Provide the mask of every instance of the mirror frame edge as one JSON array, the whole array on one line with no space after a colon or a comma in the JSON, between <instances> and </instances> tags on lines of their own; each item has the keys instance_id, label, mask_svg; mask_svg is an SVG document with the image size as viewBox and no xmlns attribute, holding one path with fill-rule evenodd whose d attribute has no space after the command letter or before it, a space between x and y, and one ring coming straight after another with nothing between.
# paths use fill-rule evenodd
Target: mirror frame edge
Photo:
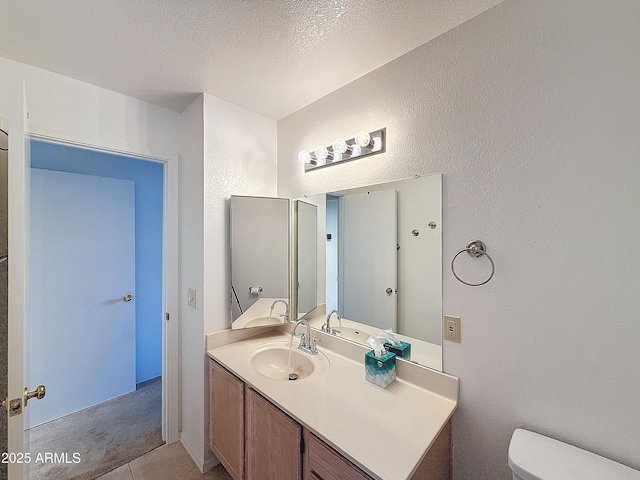
<instances>
[{"instance_id":1,"label":"mirror frame edge","mask_svg":"<svg viewBox=\"0 0 640 480\"><path fill-rule=\"evenodd\" d=\"M294 318L294 322L297 321L297 311L298 289L293 286L297 284L297 278L298 262L297 258L298 250L297 241L298 243L297 224L298 204L297 200L289 199L290 204L289 233L289 256L289 313L288 320L290 324Z\"/></svg>"}]
</instances>

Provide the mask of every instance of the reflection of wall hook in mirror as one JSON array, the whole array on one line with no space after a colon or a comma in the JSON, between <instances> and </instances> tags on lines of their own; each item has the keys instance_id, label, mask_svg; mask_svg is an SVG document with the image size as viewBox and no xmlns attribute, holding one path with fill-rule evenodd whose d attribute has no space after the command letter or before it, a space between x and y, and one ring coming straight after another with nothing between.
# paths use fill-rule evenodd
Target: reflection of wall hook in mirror
<instances>
[{"instance_id":1,"label":"reflection of wall hook in mirror","mask_svg":"<svg viewBox=\"0 0 640 480\"><path fill-rule=\"evenodd\" d=\"M415 229L413 230L411 231L413 232L411 232L413 236L418 236L419 234L419 230Z\"/></svg>"},{"instance_id":2,"label":"reflection of wall hook in mirror","mask_svg":"<svg viewBox=\"0 0 640 480\"><path fill-rule=\"evenodd\" d=\"M495 266L494 262L487 252L486 246L481 240L476 240L471 242L463 249L458 252L453 258L451 264L451 269L455 278L462 283L469 286L480 286L485 284L491 280L495 272ZM470 283L463 280L456 274L454 267L454 263L457 257L463 252L467 252L469 256L477 258L485 256L489 259L491 266L491 272L487 280L480 283Z\"/></svg>"}]
</instances>

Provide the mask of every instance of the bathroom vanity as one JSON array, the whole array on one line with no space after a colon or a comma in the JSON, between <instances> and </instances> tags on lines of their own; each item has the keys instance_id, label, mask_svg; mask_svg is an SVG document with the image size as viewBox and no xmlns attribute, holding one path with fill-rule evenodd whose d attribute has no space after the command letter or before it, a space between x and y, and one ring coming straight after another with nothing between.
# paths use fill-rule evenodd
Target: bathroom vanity
<instances>
[{"instance_id":1,"label":"bathroom vanity","mask_svg":"<svg viewBox=\"0 0 640 480\"><path fill-rule=\"evenodd\" d=\"M281 327L258 330L225 330L207 336L207 351L209 358L209 433L211 449L234 478L330 479L450 479L451 447L450 419L457 403L458 379L409 362L398 362L397 381L385 390L364 380L363 358L367 348L320 332L312 332L320 341L317 356L296 350L300 339L294 337L291 366L298 378L292 382L280 365L288 359L291 325Z\"/></svg>"}]
</instances>

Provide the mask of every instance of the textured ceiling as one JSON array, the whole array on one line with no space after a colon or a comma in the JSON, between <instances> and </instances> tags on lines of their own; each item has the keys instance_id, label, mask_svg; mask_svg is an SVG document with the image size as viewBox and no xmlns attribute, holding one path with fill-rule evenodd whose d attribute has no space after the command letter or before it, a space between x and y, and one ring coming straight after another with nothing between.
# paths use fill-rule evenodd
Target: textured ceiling
<instances>
[{"instance_id":1,"label":"textured ceiling","mask_svg":"<svg viewBox=\"0 0 640 480\"><path fill-rule=\"evenodd\" d=\"M125 0L0 0L0 56L35 66L180 111L186 107L198 93L204 92L278 120L498 4L504 0Z\"/></svg>"}]
</instances>

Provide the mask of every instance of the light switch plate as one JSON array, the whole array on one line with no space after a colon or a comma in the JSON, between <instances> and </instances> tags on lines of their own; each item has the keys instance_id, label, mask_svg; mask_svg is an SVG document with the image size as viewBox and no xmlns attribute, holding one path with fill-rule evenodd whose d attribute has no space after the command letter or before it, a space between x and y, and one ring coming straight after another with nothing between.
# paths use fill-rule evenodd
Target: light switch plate
<instances>
[{"instance_id":1,"label":"light switch plate","mask_svg":"<svg viewBox=\"0 0 640 480\"><path fill-rule=\"evenodd\" d=\"M461 328L460 317L445 315L443 322L443 328L444 336L445 340L452 341L452 342L461 343Z\"/></svg>"},{"instance_id":2,"label":"light switch plate","mask_svg":"<svg viewBox=\"0 0 640 480\"><path fill-rule=\"evenodd\" d=\"M188 306L189 306L195 309L196 307L196 290L194 289L188 288Z\"/></svg>"}]
</instances>

